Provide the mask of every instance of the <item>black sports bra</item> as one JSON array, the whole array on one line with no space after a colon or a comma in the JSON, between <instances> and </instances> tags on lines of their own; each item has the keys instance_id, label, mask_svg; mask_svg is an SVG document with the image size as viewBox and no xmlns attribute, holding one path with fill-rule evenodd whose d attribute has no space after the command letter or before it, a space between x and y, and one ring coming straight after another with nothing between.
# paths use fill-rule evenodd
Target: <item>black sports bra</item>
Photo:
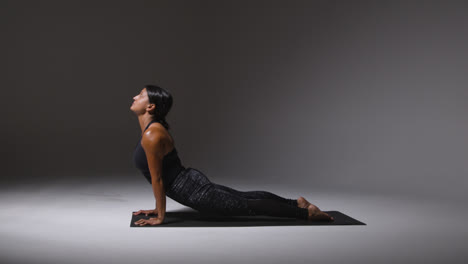
<instances>
[{"instance_id":1,"label":"black sports bra","mask_svg":"<svg viewBox=\"0 0 468 264\"><path fill-rule=\"evenodd\" d=\"M181 163L178 153L175 146L172 151L166 154L163 159L162 177L164 186L166 191L168 190L175 179L181 171L185 169L185 168ZM143 174L147 180L150 184L152 183L151 179L151 175L148 167L147 158L144 150L141 144L141 137L135 148L133 155L134 162L136 166ZM145 127L144 132L148 128L150 124L158 121L152 121Z\"/></svg>"}]
</instances>

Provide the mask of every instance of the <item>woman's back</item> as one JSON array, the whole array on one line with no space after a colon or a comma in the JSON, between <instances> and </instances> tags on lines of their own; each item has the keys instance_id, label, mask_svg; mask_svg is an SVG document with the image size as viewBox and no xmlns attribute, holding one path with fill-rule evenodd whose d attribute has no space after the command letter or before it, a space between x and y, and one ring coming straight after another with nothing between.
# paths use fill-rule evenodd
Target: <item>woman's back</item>
<instances>
[{"instance_id":1,"label":"woman's back","mask_svg":"<svg viewBox=\"0 0 468 264\"><path fill-rule=\"evenodd\" d=\"M165 135L168 139L168 151L163 159L162 177L165 189L166 190L169 188L174 180L181 171L185 169L181 162L180 158L178 157L178 153L174 145L174 140L167 131L164 131ZM144 150L141 144L141 137L135 148L133 156L134 162L136 166L143 174L151 185L151 174L148 167L147 158ZM144 130L145 132L151 124L158 121L151 121Z\"/></svg>"}]
</instances>

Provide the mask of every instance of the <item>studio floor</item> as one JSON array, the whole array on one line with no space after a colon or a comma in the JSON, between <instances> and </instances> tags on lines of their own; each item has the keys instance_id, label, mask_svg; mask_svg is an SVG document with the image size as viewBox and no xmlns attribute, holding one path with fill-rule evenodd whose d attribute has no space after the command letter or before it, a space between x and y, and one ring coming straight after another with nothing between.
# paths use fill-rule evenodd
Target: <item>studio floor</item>
<instances>
[{"instance_id":1,"label":"studio floor","mask_svg":"<svg viewBox=\"0 0 468 264\"><path fill-rule=\"evenodd\" d=\"M341 263L467 263L468 228L464 225L468 215L465 204L443 199L431 199L407 195L373 195L358 193L288 189L283 186L273 185L255 189L250 186L227 185L240 190L262 189L290 198L297 198L300 194L325 211L337 210L367 224L363 226L269 226L247 227L185 227L129 228L132 211L155 208L151 187L142 181L107 184L89 180L77 181L58 181L40 185L34 184L18 184L2 189L0 197L1 210L0 215L0 262L12 264L43 263L175 263L250 263ZM186 208L167 197L167 212Z\"/></svg>"}]
</instances>

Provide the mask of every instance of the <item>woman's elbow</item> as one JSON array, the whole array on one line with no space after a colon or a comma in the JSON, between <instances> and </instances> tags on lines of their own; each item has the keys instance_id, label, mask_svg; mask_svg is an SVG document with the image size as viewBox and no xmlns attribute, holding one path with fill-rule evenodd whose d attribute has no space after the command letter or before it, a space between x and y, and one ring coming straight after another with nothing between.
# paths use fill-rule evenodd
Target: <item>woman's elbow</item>
<instances>
[{"instance_id":1,"label":"woman's elbow","mask_svg":"<svg viewBox=\"0 0 468 264\"><path fill-rule=\"evenodd\" d=\"M161 184L161 185L163 184L162 177L158 176L156 177L152 177L152 184Z\"/></svg>"}]
</instances>

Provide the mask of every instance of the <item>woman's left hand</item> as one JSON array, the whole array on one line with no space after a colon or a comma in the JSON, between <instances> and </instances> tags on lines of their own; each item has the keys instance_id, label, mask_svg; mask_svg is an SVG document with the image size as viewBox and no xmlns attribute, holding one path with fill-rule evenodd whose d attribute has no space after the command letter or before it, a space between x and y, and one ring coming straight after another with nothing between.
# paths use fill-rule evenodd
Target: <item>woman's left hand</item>
<instances>
[{"instance_id":1,"label":"woman's left hand","mask_svg":"<svg viewBox=\"0 0 468 264\"><path fill-rule=\"evenodd\" d=\"M135 222L135 225L139 226L150 225L155 226L153 225L158 225L162 224L164 219L162 219L158 217L154 218L144 219L141 219Z\"/></svg>"}]
</instances>

